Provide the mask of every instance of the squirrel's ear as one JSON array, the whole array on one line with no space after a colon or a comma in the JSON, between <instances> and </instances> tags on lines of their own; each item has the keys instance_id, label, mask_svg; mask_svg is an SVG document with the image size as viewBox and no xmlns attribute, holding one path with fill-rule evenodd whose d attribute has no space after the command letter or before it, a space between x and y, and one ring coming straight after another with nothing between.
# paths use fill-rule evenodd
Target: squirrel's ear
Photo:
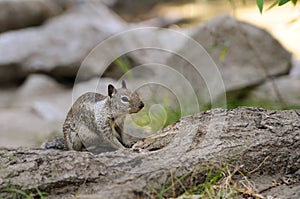
<instances>
[{"instance_id":1,"label":"squirrel's ear","mask_svg":"<svg viewBox=\"0 0 300 199\"><path fill-rule=\"evenodd\" d=\"M108 93L109 97L113 97L112 96L116 91L115 87L113 85L109 84L108 87Z\"/></svg>"},{"instance_id":2,"label":"squirrel's ear","mask_svg":"<svg viewBox=\"0 0 300 199\"><path fill-rule=\"evenodd\" d=\"M125 80L122 80L122 88L127 88L126 85L126 84Z\"/></svg>"}]
</instances>

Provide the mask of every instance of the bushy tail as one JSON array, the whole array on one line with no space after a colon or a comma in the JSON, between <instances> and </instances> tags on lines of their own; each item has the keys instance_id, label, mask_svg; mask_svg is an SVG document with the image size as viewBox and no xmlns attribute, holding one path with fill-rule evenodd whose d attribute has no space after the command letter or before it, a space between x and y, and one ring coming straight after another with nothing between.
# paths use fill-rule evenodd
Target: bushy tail
<instances>
[{"instance_id":1,"label":"bushy tail","mask_svg":"<svg viewBox=\"0 0 300 199\"><path fill-rule=\"evenodd\" d=\"M50 140L48 140L41 145L42 148L48 149L52 149L67 150L67 146L65 141L63 137L56 137Z\"/></svg>"}]
</instances>

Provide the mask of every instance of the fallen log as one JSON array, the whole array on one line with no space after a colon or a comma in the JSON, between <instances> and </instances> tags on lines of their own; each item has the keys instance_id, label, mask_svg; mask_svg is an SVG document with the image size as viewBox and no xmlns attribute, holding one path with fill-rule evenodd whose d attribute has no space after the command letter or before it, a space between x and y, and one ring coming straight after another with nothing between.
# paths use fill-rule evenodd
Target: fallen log
<instances>
[{"instance_id":1,"label":"fallen log","mask_svg":"<svg viewBox=\"0 0 300 199\"><path fill-rule=\"evenodd\" d=\"M244 107L231 110L216 109L183 118L175 124L169 126L153 136L137 142L132 149L121 150L95 155L85 152L33 149L20 148L14 149L0 148L0 196L5 198L15 192L37 196L47 193L47 198L67 198L74 196L81 198L155 198L159 195L163 197L177 196L183 193L188 189L205 182L208 173L211 169L215 171L226 164L241 166L242 172L254 175L270 175L274 176L289 175L300 175L300 110L286 110L278 111Z\"/></svg>"}]
</instances>

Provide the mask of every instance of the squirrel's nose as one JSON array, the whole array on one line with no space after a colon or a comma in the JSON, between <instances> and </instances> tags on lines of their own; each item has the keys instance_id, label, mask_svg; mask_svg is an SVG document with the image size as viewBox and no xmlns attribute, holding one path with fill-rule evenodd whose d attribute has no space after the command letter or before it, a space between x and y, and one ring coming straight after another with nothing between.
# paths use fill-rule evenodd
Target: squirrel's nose
<instances>
[{"instance_id":1,"label":"squirrel's nose","mask_svg":"<svg viewBox=\"0 0 300 199\"><path fill-rule=\"evenodd\" d=\"M139 106L139 109L142 109L144 107L144 103L142 101Z\"/></svg>"}]
</instances>

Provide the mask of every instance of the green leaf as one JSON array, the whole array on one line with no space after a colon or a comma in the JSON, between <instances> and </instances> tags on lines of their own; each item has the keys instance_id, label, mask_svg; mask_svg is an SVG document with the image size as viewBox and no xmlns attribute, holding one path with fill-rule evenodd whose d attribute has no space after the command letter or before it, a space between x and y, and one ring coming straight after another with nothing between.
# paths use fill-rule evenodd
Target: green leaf
<instances>
[{"instance_id":1,"label":"green leaf","mask_svg":"<svg viewBox=\"0 0 300 199\"><path fill-rule=\"evenodd\" d=\"M297 0L292 0L292 2L294 5L295 6L297 4Z\"/></svg>"},{"instance_id":2,"label":"green leaf","mask_svg":"<svg viewBox=\"0 0 300 199\"><path fill-rule=\"evenodd\" d=\"M270 5L267 9L268 10L272 9L274 6L278 5L280 0L276 0L275 2L274 0L274 3Z\"/></svg>"},{"instance_id":3,"label":"green leaf","mask_svg":"<svg viewBox=\"0 0 300 199\"><path fill-rule=\"evenodd\" d=\"M279 0L279 1L278 5L281 6L285 4L291 0Z\"/></svg>"},{"instance_id":4,"label":"green leaf","mask_svg":"<svg viewBox=\"0 0 300 199\"><path fill-rule=\"evenodd\" d=\"M257 5L261 14L262 14L264 2L264 0L256 0Z\"/></svg>"},{"instance_id":5,"label":"green leaf","mask_svg":"<svg viewBox=\"0 0 300 199\"><path fill-rule=\"evenodd\" d=\"M227 54L227 48L223 48L220 53L219 59L221 60L225 60L224 59Z\"/></svg>"}]
</instances>

